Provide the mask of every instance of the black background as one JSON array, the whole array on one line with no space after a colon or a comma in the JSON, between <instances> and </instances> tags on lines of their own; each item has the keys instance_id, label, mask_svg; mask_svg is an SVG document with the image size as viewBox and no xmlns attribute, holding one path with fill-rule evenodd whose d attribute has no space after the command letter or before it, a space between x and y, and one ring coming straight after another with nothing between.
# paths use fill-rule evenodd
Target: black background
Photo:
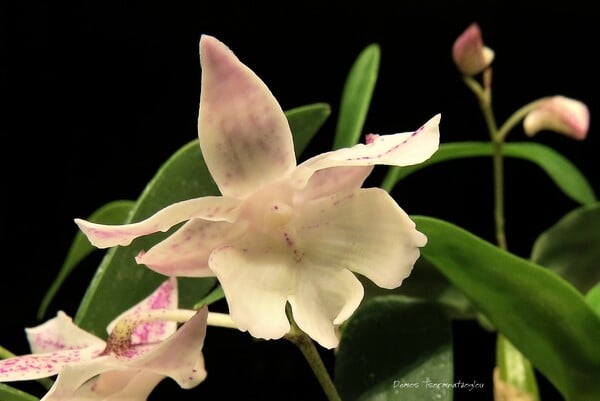
<instances>
[{"instance_id":1,"label":"black background","mask_svg":"<svg viewBox=\"0 0 600 401\"><path fill-rule=\"evenodd\" d=\"M552 133L541 133L534 140L559 150L582 170L598 193L600 186L594 171L599 138L594 123L600 107L598 101L597 18L585 2L438 1L261 3L249 2L150 2L138 1L61 3L24 1L5 5L2 41L1 92L5 102L2 110L3 224L4 232L0 343L17 353L28 352L22 328L39 324L34 315L45 290L56 274L75 233L74 217L85 217L101 205L114 199L135 199L163 161L195 136L200 83L198 40L202 33L212 34L223 41L266 82L285 109L319 101L332 105L332 116L304 155L329 150L344 79L355 57L368 43L379 43L382 54L380 72L365 130L382 134L414 130L434 114L442 112L441 141L486 140L485 127L474 98L462 82L449 56L453 40L472 22L480 23L485 43L495 50L494 73L494 106L499 123L520 106L541 96L560 94L582 100L589 106L592 118L588 140L580 143ZM298 351L285 342L257 342L243 334L211 327L205 355L210 378L193 391L176 390L178 399L217 399L243 393L247 400L324 399ZM447 219L493 242L491 163L485 158L435 166L406 179L394 192L400 204L410 214L422 214ZM511 158L505 167L508 248L526 257L536 236L577 204L564 196L537 167ZM481 330L475 323L455 323L456 380L485 382L485 389L469 393L456 391L455 400L491 399L494 336ZM50 309L50 317L60 308L72 316L99 259L93 257L67 283ZM561 400L555 391L540 377L544 400ZM149 399L156 400L176 387L167 379ZM518 127L507 140L527 140ZM372 184L377 185L380 170L375 171ZM331 366L331 355L324 353L325 361Z\"/></svg>"}]
</instances>

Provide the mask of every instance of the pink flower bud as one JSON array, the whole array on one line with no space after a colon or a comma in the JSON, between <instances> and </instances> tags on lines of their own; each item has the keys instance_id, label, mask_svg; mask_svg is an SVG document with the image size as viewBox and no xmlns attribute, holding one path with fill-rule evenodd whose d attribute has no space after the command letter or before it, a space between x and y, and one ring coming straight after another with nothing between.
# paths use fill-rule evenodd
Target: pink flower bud
<instances>
[{"instance_id":1,"label":"pink flower bud","mask_svg":"<svg viewBox=\"0 0 600 401\"><path fill-rule=\"evenodd\" d=\"M491 64L494 58L494 53L492 49L484 46L480 29L477 23L472 23L454 42L452 50L452 55L454 62L461 73L467 76L473 76L481 72Z\"/></svg>"},{"instance_id":2,"label":"pink flower bud","mask_svg":"<svg viewBox=\"0 0 600 401\"><path fill-rule=\"evenodd\" d=\"M531 137L540 131L547 130L557 132L565 135L573 139L582 140L586 138L590 119L588 107L583 102L562 96L554 96L543 101L525 117L523 124L524 130L527 136Z\"/></svg>"}]
</instances>

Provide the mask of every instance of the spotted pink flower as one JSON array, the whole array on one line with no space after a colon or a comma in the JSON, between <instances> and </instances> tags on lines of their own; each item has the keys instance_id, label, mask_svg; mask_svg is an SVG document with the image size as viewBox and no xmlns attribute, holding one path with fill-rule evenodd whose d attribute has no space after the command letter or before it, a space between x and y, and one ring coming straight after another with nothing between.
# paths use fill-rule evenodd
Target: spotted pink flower
<instances>
[{"instance_id":1,"label":"spotted pink flower","mask_svg":"<svg viewBox=\"0 0 600 401\"><path fill-rule=\"evenodd\" d=\"M372 136L369 143L321 154L297 165L291 131L284 113L267 86L222 43L213 37L205 35L200 39L200 58L202 74L198 132L202 154L222 196L208 196L172 204L145 220L131 224L116 226L101 225L78 219L76 223L95 246L102 248L129 244L137 237L168 229L181 222L186 222L166 239L138 255L137 262L168 276L217 276L224 290L232 319L238 327L256 337L268 339L281 338L291 329L285 310L288 302L297 325L324 347L332 348L339 344L335 329L355 311L363 297L363 287L354 273L364 275L381 287L394 289L408 276L426 239L408 216L384 190L377 188L361 189L363 182L376 164L404 166L422 162L430 157L439 147L439 115L435 116L415 132Z\"/></svg>"},{"instance_id":2,"label":"spotted pink flower","mask_svg":"<svg viewBox=\"0 0 600 401\"><path fill-rule=\"evenodd\" d=\"M494 58L494 54L493 50L485 46L483 42L480 28L477 23L472 23L455 41L452 48L452 55L454 63L462 74L466 76L473 76L478 74L490 65Z\"/></svg>"},{"instance_id":3,"label":"spotted pink flower","mask_svg":"<svg viewBox=\"0 0 600 401\"><path fill-rule=\"evenodd\" d=\"M588 107L580 101L562 96L554 96L541 101L535 109L528 113L523 122L524 132L531 137L541 131L545 130L557 132L577 140L582 140L586 138L589 126L589 121L590 117Z\"/></svg>"},{"instance_id":4,"label":"spotted pink flower","mask_svg":"<svg viewBox=\"0 0 600 401\"><path fill-rule=\"evenodd\" d=\"M56 317L36 327L25 329L33 353L0 361L0 382L36 379L58 375L57 380L41 401L78 400L94 401L125 399L133 401L144 401L157 384L168 376L184 388L190 388L201 382L206 376L201 350L205 334L208 310L204 308L177 330L176 323L157 320L142 323L149 311L162 312L175 309L177 305L177 284L175 279L169 279L144 300L121 315L108 326L111 333L107 342L81 329L63 312L58 312Z\"/></svg>"}]
</instances>

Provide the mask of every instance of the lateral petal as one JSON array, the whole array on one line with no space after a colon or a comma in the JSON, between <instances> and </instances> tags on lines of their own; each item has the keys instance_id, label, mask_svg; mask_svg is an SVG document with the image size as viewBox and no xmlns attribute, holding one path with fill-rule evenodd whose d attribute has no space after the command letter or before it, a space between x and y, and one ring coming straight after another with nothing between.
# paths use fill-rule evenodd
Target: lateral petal
<instances>
[{"instance_id":1,"label":"lateral petal","mask_svg":"<svg viewBox=\"0 0 600 401\"><path fill-rule=\"evenodd\" d=\"M208 260L211 253L217 248L228 243L241 235L245 230L245 222L230 223L226 222L216 222L194 219L189 221L167 238L154 246L146 252L140 253L136 258L137 263L143 264L157 272L169 276L194 277L204 277L215 276L208 266Z\"/></svg>"},{"instance_id":2,"label":"lateral petal","mask_svg":"<svg viewBox=\"0 0 600 401\"><path fill-rule=\"evenodd\" d=\"M439 147L439 123L441 117L438 113L416 131L387 135L378 136L367 144L358 144L349 148L344 148L324 153L307 160L299 165L290 176L290 184L297 188L305 187L315 172L331 167L384 165L405 166L420 163L431 157Z\"/></svg>"},{"instance_id":3,"label":"lateral petal","mask_svg":"<svg viewBox=\"0 0 600 401\"><path fill-rule=\"evenodd\" d=\"M166 231L180 222L196 218L212 221L234 221L237 216L240 200L233 198L214 196L207 196L178 202L167 206L148 218L136 223L120 225L106 225L94 223L81 219L75 219L75 222L93 245L99 248L105 248L120 245L125 246L130 244L135 238L160 231Z\"/></svg>"}]
</instances>

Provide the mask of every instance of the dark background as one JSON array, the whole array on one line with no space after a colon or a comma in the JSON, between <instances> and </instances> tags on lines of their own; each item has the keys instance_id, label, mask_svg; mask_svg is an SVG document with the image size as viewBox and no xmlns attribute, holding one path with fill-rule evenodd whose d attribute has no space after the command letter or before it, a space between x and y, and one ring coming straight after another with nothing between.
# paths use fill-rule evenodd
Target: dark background
<instances>
[{"instance_id":1,"label":"dark background","mask_svg":"<svg viewBox=\"0 0 600 401\"><path fill-rule=\"evenodd\" d=\"M585 2L477 1L440 2L423 0L415 1L340 3L308 1L295 3L209 2L86 1L57 5L52 2L16 2L4 5L1 74L3 141L3 198L2 219L4 235L0 344L19 354L28 351L22 328L39 324L35 317L38 303L60 267L76 228L72 218L87 216L102 204L117 199L135 199L158 168L177 148L195 137L200 81L198 42L201 33L212 34L223 41L266 82L285 109L315 102L328 102L334 113L303 157L330 149L344 79L357 54L370 43L380 43L382 54L380 72L365 130L385 134L415 129L437 112L442 112L441 141L486 140L486 131L476 103L451 62L450 51L454 39L472 22L480 23L485 43L495 50L494 73L494 106L500 123L521 105L542 96L560 94L582 100L589 106L592 118L588 140L580 143L552 133L541 133L534 140L554 147L575 163L599 193L600 187L594 168L599 136L594 123L600 107L598 102L597 17ZM298 351L285 342L256 342L247 335L211 327L206 352L209 379L193 391L176 390L177 397L202 400L221 398L243 393L248 400L319 399L321 392ZM493 242L491 163L485 158L435 166L406 179L394 193L408 214L422 214L447 219ZM526 257L536 236L577 204L564 196L536 166L512 158L506 165L507 236L510 250ZM491 400L494 336L470 321L455 323L456 380L485 382L484 390L455 393L455 400ZM59 309L73 315L100 256L73 274L50 309L50 317ZM561 400L555 391L540 377L544 400ZM177 386L166 379L151 400ZM507 140L527 140L518 127ZM372 184L377 185L380 170L375 171ZM325 360L331 366L331 356L325 352Z\"/></svg>"}]
</instances>

